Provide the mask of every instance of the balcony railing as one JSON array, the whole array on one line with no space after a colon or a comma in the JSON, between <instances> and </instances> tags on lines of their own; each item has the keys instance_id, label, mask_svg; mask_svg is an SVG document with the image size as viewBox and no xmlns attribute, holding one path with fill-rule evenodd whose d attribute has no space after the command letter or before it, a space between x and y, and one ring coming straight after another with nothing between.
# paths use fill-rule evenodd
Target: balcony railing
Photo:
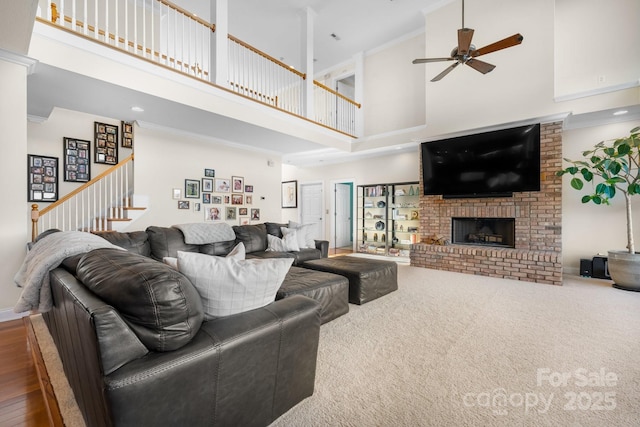
<instances>
[{"instance_id":1,"label":"balcony railing","mask_svg":"<svg viewBox=\"0 0 640 427\"><path fill-rule=\"evenodd\" d=\"M215 54L213 53L215 26L166 0L55 0L40 0L38 19L65 29L97 42L103 43L126 52L199 79L209 84L214 84ZM227 66L228 82L216 83L238 94L297 116L308 118L320 124L351 136L355 136L356 111L361 105L314 80L314 114L309 117L304 107L305 74L298 71L235 37L228 35L228 51Z\"/></svg>"}]
</instances>

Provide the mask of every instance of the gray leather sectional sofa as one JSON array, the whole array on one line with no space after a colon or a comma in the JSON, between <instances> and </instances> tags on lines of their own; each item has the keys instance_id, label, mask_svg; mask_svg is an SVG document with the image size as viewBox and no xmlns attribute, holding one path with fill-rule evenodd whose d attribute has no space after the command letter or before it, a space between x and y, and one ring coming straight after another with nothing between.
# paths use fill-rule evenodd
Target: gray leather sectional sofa
<instances>
[{"instance_id":1,"label":"gray leather sectional sofa","mask_svg":"<svg viewBox=\"0 0 640 427\"><path fill-rule=\"evenodd\" d=\"M69 258L49 274L54 302L53 309L43 315L59 351L65 371L87 425L96 426L186 425L265 426L313 393L320 324L348 312L348 281L343 276L292 266L273 303L258 309L207 321L203 321L202 304L194 287L185 276L158 260L181 251L197 252L217 256L224 256L242 239L254 239L247 247L247 257L271 257L279 254L260 249L267 229L267 225L235 227L236 240L202 245L186 245L180 231L170 227L150 227L145 231L126 233L107 233L103 237L128 251L106 248ZM317 248L294 254L283 253L279 256L299 258L295 261L327 257L328 242L318 241Z\"/></svg>"}]
</instances>

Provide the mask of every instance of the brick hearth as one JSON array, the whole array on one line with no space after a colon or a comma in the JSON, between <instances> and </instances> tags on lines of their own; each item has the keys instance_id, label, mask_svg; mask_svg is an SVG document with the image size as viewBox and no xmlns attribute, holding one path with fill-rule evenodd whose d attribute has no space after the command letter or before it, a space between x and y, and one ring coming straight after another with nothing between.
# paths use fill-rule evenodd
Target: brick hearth
<instances>
[{"instance_id":1,"label":"brick hearth","mask_svg":"<svg viewBox=\"0 0 640 427\"><path fill-rule=\"evenodd\" d=\"M562 167L562 122L541 124L541 191L514 193L513 197L465 199L444 199L440 196L420 196L420 232L421 242L412 246L410 257L411 265L421 267L496 277L516 279L558 285L562 284L561 234L562 182L554 173ZM515 249L468 245L434 245L427 243L429 237L434 235L451 239L451 217L474 218L515 218ZM419 188L424 188L421 180Z\"/></svg>"}]
</instances>

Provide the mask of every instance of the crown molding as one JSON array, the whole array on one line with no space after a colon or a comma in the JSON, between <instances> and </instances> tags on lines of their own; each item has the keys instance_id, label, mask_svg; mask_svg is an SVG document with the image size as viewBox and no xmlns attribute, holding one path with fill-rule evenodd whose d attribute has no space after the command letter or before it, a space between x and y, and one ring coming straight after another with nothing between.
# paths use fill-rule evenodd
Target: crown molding
<instances>
[{"instance_id":1,"label":"crown molding","mask_svg":"<svg viewBox=\"0 0 640 427\"><path fill-rule=\"evenodd\" d=\"M27 74L29 75L33 73L38 62L36 59L10 51L0 48L0 60L24 66L27 70Z\"/></svg>"}]
</instances>

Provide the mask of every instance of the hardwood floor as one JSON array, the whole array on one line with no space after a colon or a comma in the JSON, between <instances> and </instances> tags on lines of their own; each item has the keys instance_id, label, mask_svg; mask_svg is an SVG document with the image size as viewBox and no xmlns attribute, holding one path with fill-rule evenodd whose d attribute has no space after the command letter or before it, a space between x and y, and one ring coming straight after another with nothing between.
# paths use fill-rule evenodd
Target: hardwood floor
<instances>
[{"instance_id":1,"label":"hardwood floor","mask_svg":"<svg viewBox=\"0 0 640 427\"><path fill-rule=\"evenodd\" d=\"M49 426L50 423L42 392L40 388L38 377L27 338L27 331L24 321L19 320L0 322L0 426Z\"/></svg>"}]
</instances>

